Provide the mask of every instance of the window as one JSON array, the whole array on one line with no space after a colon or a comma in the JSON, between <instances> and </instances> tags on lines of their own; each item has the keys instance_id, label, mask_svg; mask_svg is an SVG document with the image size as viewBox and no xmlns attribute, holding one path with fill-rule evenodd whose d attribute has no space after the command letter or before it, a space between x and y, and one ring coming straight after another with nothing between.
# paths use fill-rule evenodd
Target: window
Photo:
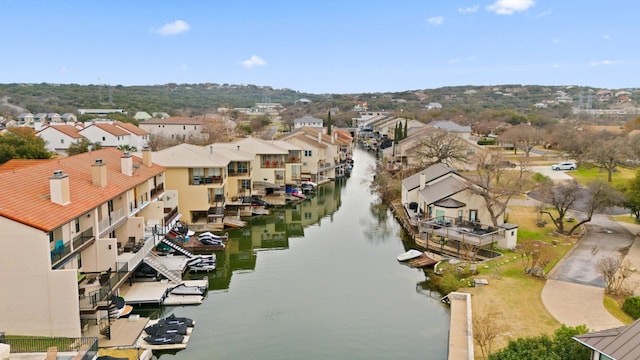
<instances>
[{"instance_id":1,"label":"window","mask_svg":"<svg viewBox=\"0 0 640 360\"><path fill-rule=\"evenodd\" d=\"M469 211L469 221L473 223L478 221L478 210L472 209L470 210Z\"/></svg>"},{"instance_id":2,"label":"window","mask_svg":"<svg viewBox=\"0 0 640 360\"><path fill-rule=\"evenodd\" d=\"M106 139L103 135L102 140L102 141L106 141Z\"/></svg>"},{"instance_id":3,"label":"window","mask_svg":"<svg viewBox=\"0 0 640 360\"><path fill-rule=\"evenodd\" d=\"M183 130L186 130L186 126L183 126Z\"/></svg>"},{"instance_id":4,"label":"window","mask_svg":"<svg viewBox=\"0 0 640 360\"><path fill-rule=\"evenodd\" d=\"M80 232L80 222L79 218L76 218L75 221L75 231L76 233Z\"/></svg>"},{"instance_id":5,"label":"window","mask_svg":"<svg viewBox=\"0 0 640 360\"><path fill-rule=\"evenodd\" d=\"M248 179L245 179L241 180L241 188L244 190L250 190L251 185L251 181Z\"/></svg>"},{"instance_id":6,"label":"window","mask_svg":"<svg viewBox=\"0 0 640 360\"><path fill-rule=\"evenodd\" d=\"M311 157L312 155L312 150L304 150L304 156L307 157Z\"/></svg>"},{"instance_id":7,"label":"window","mask_svg":"<svg viewBox=\"0 0 640 360\"><path fill-rule=\"evenodd\" d=\"M60 139L60 143L63 144L64 144L64 139Z\"/></svg>"}]
</instances>

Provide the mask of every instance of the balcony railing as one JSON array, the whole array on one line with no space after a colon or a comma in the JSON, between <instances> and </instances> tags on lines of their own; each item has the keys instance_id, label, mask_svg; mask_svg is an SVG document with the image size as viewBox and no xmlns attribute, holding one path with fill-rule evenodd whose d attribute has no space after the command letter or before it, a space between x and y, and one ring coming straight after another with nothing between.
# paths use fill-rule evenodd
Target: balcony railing
<instances>
[{"instance_id":1,"label":"balcony railing","mask_svg":"<svg viewBox=\"0 0 640 360\"><path fill-rule=\"evenodd\" d=\"M228 175L231 176L235 177L244 176L250 176L248 169L244 169L246 170L234 170L228 171Z\"/></svg>"},{"instance_id":2,"label":"balcony railing","mask_svg":"<svg viewBox=\"0 0 640 360\"><path fill-rule=\"evenodd\" d=\"M72 243L73 241L73 249L77 249L82 245L94 239L93 228L91 228L74 237Z\"/></svg>"},{"instance_id":3,"label":"balcony railing","mask_svg":"<svg viewBox=\"0 0 640 360\"><path fill-rule=\"evenodd\" d=\"M117 262L117 268L115 272L109 271L100 274L92 273L94 281L98 281L98 285L99 287L88 292L80 290L81 294L79 301L80 310L95 310L99 303L105 301L110 296L118 282L128 275L128 269L134 269L129 267L129 264L133 261L127 262Z\"/></svg>"},{"instance_id":4,"label":"balcony railing","mask_svg":"<svg viewBox=\"0 0 640 360\"><path fill-rule=\"evenodd\" d=\"M419 221L418 226L421 234L427 234L432 237L439 237L442 239L452 240L473 245L479 247L483 247L494 243L505 237L505 230L503 229L471 222L457 218L451 218L442 216Z\"/></svg>"},{"instance_id":5,"label":"balcony railing","mask_svg":"<svg viewBox=\"0 0 640 360\"><path fill-rule=\"evenodd\" d=\"M178 208L176 207L172 208L164 208L164 213L165 211L164 218L164 223L167 224L171 222L176 216L178 213Z\"/></svg>"},{"instance_id":6,"label":"balcony railing","mask_svg":"<svg viewBox=\"0 0 640 360\"><path fill-rule=\"evenodd\" d=\"M125 210L123 207L112 212L106 217L100 221L98 226L99 234L102 234L108 229L112 226L117 224L120 221L125 218Z\"/></svg>"},{"instance_id":7,"label":"balcony railing","mask_svg":"<svg viewBox=\"0 0 640 360\"><path fill-rule=\"evenodd\" d=\"M159 195L163 193L165 189L164 190L164 185L165 184L161 183L154 188L150 190L150 195L152 199Z\"/></svg>"},{"instance_id":8,"label":"balcony railing","mask_svg":"<svg viewBox=\"0 0 640 360\"><path fill-rule=\"evenodd\" d=\"M64 338L59 337L33 338L21 338L11 337L9 338L2 338L0 342L10 345L11 353L19 353L23 354L30 353L46 353L50 347L56 347L58 352L71 353L80 352L81 350L86 351L80 359L87 360L95 358L98 352L98 337Z\"/></svg>"}]
</instances>

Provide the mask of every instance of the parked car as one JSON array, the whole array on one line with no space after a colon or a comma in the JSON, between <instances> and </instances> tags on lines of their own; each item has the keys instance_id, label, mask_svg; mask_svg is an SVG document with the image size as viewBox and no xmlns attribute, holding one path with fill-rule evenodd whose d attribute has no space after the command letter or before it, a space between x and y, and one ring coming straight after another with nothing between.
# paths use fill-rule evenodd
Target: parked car
<instances>
[{"instance_id":1,"label":"parked car","mask_svg":"<svg viewBox=\"0 0 640 360\"><path fill-rule=\"evenodd\" d=\"M512 168L516 168L517 164L511 161L505 160L500 160L502 161L498 161L495 163L491 163L485 164L485 168L488 169Z\"/></svg>"},{"instance_id":2,"label":"parked car","mask_svg":"<svg viewBox=\"0 0 640 360\"><path fill-rule=\"evenodd\" d=\"M560 162L562 163L554 164L551 167L551 169L555 171L562 170L574 170L578 167L577 166L575 162Z\"/></svg>"}]
</instances>

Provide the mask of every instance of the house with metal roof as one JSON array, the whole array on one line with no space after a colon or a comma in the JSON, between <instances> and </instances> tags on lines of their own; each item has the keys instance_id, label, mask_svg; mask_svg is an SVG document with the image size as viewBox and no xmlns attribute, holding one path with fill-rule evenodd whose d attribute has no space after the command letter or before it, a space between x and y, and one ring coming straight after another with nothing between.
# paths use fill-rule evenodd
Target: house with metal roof
<instances>
[{"instance_id":1,"label":"house with metal roof","mask_svg":"<svg viewBox=\"0 0 640 360\"><path fill-rule=\"evenodd\" d=\"M478 187L456 171L443 164L438 163L402 180L401 200L413 225L419 230L420 237L426 241L449 241L460 249L459 244L464 243L477 249L493 245L510 249L515 247L517 238L517 226L510 224L504 224L504 215L498 220L502 225L496 228L491 223L491 217L484 198L471 191L470 187Z\"/></svg>"},{"instance_id":2,"label":"house with metal roof","mask_svg":"<svg viewBox=\"0 0 640 360\"><path fill-rule=\"evenodd\" d=\"M85 324L99 324L110 327L104 307L142 262L153 255L156 233L165 231L180 216L177 212L177 192L165 191L164 168L151 162L151 151L144 151L141 157L133 156L112 147L48 161L22 161L14 164L10 161L0 167L0 221L2 250L0 254L0 328L9 335L81 337Z\"/></svg>"},{"instance_id":3,"label":"house with metal roof","mask_svg":"<svg viewBox=\"0 0 640 360\"><path fill-rule=\"evenodd\" d=\"M294 119L293 123L294 125L294 129L297 129L303 127L307 127L322 128L324 127L324 123L323 119L316 118L311 116L305 116L301 118Z\"/></svg>"},{"instance_id":4,"label":"house with metal roof","mask_svg":"<svg viewBox=\"0 0 640 360\"><path fill-rule=\"evenodd\" d=\"M591 359L637 360L640 356L638 351L640 348L640 320L637 320L629 325L574 336L573 339L591 350Z\"/></svg>"}]
</instances>

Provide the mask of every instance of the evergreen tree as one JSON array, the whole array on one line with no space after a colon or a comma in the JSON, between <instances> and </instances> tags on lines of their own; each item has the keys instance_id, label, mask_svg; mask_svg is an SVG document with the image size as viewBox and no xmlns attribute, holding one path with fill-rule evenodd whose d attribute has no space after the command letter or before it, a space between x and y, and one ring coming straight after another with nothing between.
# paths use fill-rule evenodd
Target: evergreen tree
<instances>
[{"instance_id":1,"label":"evergreen tree","mask_svg":"<svg viewBox=\"0 0 640 360\"><path fill-rule=\"evenodd\" d=\"M408 122L406 118L405 121L404 130L403 139L407 138L408 134Z\"/></svg>"},{"instance_id":2,"label":"evergreen tree","mask_svg":"<svg viewBox=\"0 0 640 360\"><path fill-rule=\"evenodd\" d=\"M327 123L327 134L330 135L331 135L332 131L332 124L331 115L331 111L328 112Z\"/></svg>"}]
</instances>

